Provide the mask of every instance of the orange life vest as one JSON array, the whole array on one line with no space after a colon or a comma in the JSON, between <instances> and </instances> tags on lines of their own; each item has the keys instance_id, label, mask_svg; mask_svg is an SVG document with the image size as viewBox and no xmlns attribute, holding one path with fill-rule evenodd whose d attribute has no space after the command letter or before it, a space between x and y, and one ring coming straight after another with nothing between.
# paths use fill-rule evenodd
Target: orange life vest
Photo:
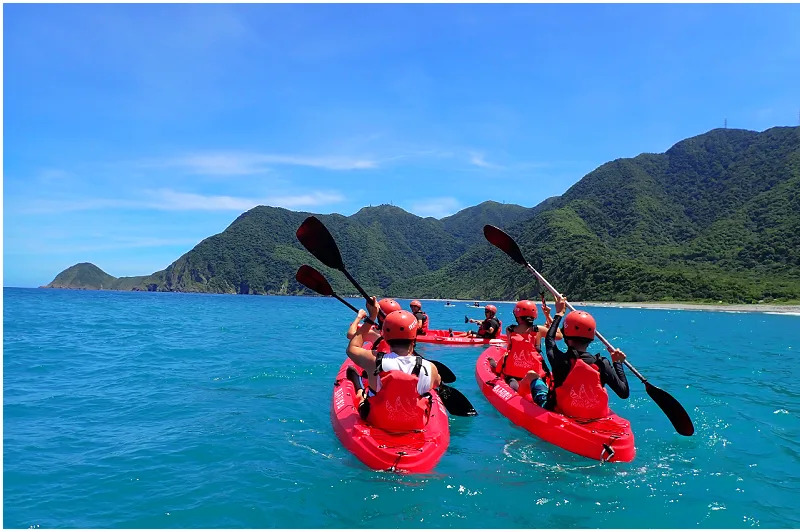
<instances>
[{"instance_id":1,"label":"orange life vest","mask_svg":"<svg viewBox=\"0 0 800 532\"><path fill-rule=\"evenodd\" d=\"M521 379L531 370L535 370L543 379L546 373L543 366L543 361L536 342L537 332L530 331L523 334L517 333L513 333L509 336L510 348L506 356L502 369L502 373L507 376Z\"/></svg>"},{"instance_id":2,"label":"orange life vest","mask_svg":"<svg viewBox=\"0 0 800 532\"><path fill-rule=\"evenodd\" d=\"M428 421L431 404L430 394L420 395L417 390L422 359L418 356L412 375L402 371L396 370L386 372L382 371L378 373L381 380L380 390L372 397L368 399L370 405L367 420L370 424L385 430L396 431L405 431L423 429ZM380 359L378 362L380 370Z\"/></svg>"},{"instance_id":3,"label":"orange life vest","mask_svg":"<svg viewBox=\"0 0 800 532\"><path fill-rule=\"evenodd\" d=\"M555 389L556 404L555 411L571 417L590 419L602 418L611 414L608 406L608 394L601 382L599 369L595 364L590 365L580 359L573 359L570 371L561 386Z\"/></svg>"}]
</instances>

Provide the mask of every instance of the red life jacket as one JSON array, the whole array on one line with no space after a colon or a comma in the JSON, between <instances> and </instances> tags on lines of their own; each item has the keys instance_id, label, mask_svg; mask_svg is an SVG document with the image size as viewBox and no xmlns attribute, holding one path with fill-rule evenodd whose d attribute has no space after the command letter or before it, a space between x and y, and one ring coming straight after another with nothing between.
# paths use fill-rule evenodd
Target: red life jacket
<instances>
[{"instance_id":1,"label":"red life jacket","mask_svg":"<svg viewBox=\"0 0 800 532\"><path fill-rule=\"evenodd\" d=\"M376 341L372 348L374 350L380 353L384 354L389 353L391 349L387 341L381 335Z\"/></svg>"},{"instance_id":2,"label":"red life jacket","mask_svg":"<svg viewBox=\"0 0 800 532\"><path fill-rule=\"evenodd\" d=\"M418 329L417 334L420 335L427 335L429 330L429 325L428 327L429 320L427 314L421 311L418 313L423 315L422 322L422 327ZM415 317L417 317L416 314L415 312Z\"/></svg>"},{"instance_id":3,"label":"red life jacket","mask_svg":"<svg viewBox=\"0 0 800 532\"><path fill-rule=\"evenodd\" d=\"M590 419L602 418L611 414L608 405L608 394L601 382L599 369L595 364L590 365L580 359L573 359L571 363L571 369L561 386L555 389L556 404L555 411L571 417Z\"/></svg>"},{"instance_id":4,"label":"red life jacket","mask_svg":"<svg viewBox=\"0 0 800 532\"><path fill-rule=\"evenodd\" d=\"M430 394L420 395L417 390L419 375L422 364L422 358L418 356L412 374L408 374L402 371L396 370L386 372L381 370L382 356L379 355L377 370L381 380L380 390L374 396L369 398L369 413L366 420L374 426L385 430L396 431L408 431L424 428L428 421L431 404Z\"/></svg>"},{"instance_id":5,"label":"red life jacket","mask_svg":"<svg viewBox=\"0 0 800 532\"><path fill-rule=\"evenodd\" d=\"M521 379L531 370L535 370L543 379L546 373L543 366L542 356L535 341L537 337L537 332L530 331L524 334L516 333L512 333L509 338L510 344L510 348L506 356L502 369L502 373L507 376Z\"/></svg>"}]
</instances>

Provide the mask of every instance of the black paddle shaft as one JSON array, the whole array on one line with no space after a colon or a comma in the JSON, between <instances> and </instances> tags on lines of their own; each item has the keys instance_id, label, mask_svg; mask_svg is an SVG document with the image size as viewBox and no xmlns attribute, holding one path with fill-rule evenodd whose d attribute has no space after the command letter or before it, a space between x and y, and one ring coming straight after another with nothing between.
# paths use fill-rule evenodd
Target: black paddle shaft
<instances>
[{"instance_id":1,"label":"black paddle shaft","mask_svg":"<svg viewBox=\"0 0 800 532\"><path fill-rule=\"evenodd\" d=\"M323 275L312 267L307 265L302 265L298 270L295 276L296 280L308 288L322 295L331 296L335 298L347 306L352 310L357 313L358 309L335 293L328 282ZM371 324L376 324L369 317L365 317L364 321Z\"/></svg>"}]
</instances>

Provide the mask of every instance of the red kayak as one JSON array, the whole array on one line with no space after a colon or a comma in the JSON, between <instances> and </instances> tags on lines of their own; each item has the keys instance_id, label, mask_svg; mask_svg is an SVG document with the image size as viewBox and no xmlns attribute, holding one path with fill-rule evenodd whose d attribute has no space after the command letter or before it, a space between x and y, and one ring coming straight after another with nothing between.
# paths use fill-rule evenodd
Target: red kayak
<instances>
[{"instance_id":1,"label":"red kayak","mask_svg":"<svg viewBox=\"0 0 800 532\"><path fill-rule=\"evenodd\" d=\"M542 439L576 454L596 460L615 462L631 462L635 456L634 437L629 422L613 413L608 417L590 421L578 420L547 410L520 396L492 371L488 362L489 356L499 361L505 352L505 347L491 346L479 356L476 366L476 379L485 396L496 409L514 423L521 426Z\"/></svg>"},{"instance_id":2,"label":"red kayak","mask_svg":"<svg viewBox=\"0 0 800 532\"><path fill-rule=\"evenodd\" d=\"M446 410L440 398L435 390L431 390L433 401L430 416L426 426L423 430L398 433L386 431L375 427L362 420L357 410L357 399L353 383L346 378L346 371L349 366L355 367L359 374L363 371L347 358L338 373L334 384L332 398L331 419L336 434L344 446L371 469L399 472L421 473L431 471L445 452L449 444L449 423Z\"/></svg>"},{"instance_id":3,"label":"red kayak","mask_svg":"<svg viewBox=\"0 0 800 532\"><path fill-rule=\"evenodd\" d=\"M447 345L462 345L466 346L475 345L503 345L507 343L507 335L500 335L494 339L488 339L477 337L455 336L450 336L450 331L446 330L435 330L431 329L424 335L418 335L415 340L419 343L429 343ZM453 331L453 334L459 334L461 331Z\"/></svg>"}]
</instances>

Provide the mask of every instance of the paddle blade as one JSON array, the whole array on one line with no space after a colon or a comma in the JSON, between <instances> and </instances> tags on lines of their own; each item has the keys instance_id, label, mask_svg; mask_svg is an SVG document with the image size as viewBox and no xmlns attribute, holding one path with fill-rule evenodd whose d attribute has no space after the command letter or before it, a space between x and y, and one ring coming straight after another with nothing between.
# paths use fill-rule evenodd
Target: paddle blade
<instances>
[{"instance_id":1,"label":"paddle blade","mask_svg":"<svg viewBox=\"0 0 800 532\"><path fill-rule=\"evenodd\" d=\"M521 265L526 266L527 262L514 239L497 227L490 225L484 225L484 234L486 238L490 243L504 252L513 260Z\"/></svg>"},{"instance_id":2,"label":"paddle blade","mask_svg":"<svg viewBox=\"0 0 800 532\"><path fill-rule=\"evenodd\" d=\"M451 415L464 417L471 416L476 416L477 412L466 397L460 391L445 384L441 384L438 389L439 395L445 407Z\"/></svg>"},{"instance_id":3,"label":"paddle blade","mask_svg":"<svg viewBox=\"0 0 800 532\"><path fill-rule=\"evenodd\" d=\"M441 379L443 383L452 383L456 381L456 377L452 371L444 364L441 362L433 360L429 360L432 364L436 366L438 372Z\"/></svg>"},{"instance_id":4,"label":"paddle blade","mask_svg":"<svg viewBox=\"0 0 800 532\"><path fill-rule=\"evenodd\" d=\"M295 277L298 282L317 293L323 295L328 296L335 295L330 285L323 275L311 266L306 265L302 265L298 270Z\"/></svg>"},{"instance_id":5,"label":"paddle blade","mask_svg":"<svg viewBox=\"0 0 800 532\"><path fill-rule=\"evenodd\" d=\"M688 414L680 403L668 393L653 385L645 381L645 387L648 394L667 416L678 433L685 436L691 436L694 432L694 426Z\"/></svg>"},{"instance_id":6,"label":"paddle blade","mask_svg":"<svg viewBox=\"0 0 800 532\"><path fill-rule=\"evenodd\" d=\"M296 235L298 239L304 247L326 266L342 271L344 270L344 264L339 250L334 239L326 227L314 216L308 216L297 230Z\"/></svg>"}]
</instances>

